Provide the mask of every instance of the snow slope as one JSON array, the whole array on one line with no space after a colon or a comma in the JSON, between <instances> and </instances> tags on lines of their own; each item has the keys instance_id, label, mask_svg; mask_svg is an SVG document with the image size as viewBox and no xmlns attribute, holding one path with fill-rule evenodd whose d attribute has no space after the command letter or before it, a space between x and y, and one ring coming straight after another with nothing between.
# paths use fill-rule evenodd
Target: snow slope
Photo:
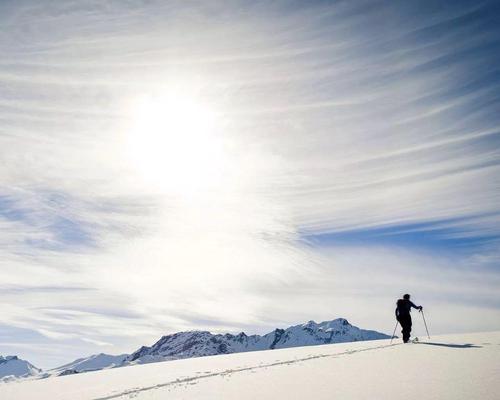
<instances>
[{"instance_id":1,"label":"snow slope","mask_svg":"<svg viewBox=\"0 0 500 400\"><path fill-rule=\"evenodd\" d=\"M0 379L8 377L24 377L33 376L38 374L42 371L37 368L27 361L20 359L16 356L5 356L7 357L0 356Z\"/></svg>"},{"instance_id":2,"label":"snow slope","mask_svg":"<svg viewBox=\"0 0 500 400\"><path fill-rule=\"evenodd\" d=\"M339 318L334 320L317 323L313 321L283 329L277 329L263 336L255 335L249 336L242 332L236 335L228 334L215 334L205 331L195 331L181 332L170 335L164 336L151 347L143 346L128 357L125 363L148 363L176 359L263 350L346 342L382 339L389 338L389 336L375 331L361 329L352 325L345 318Z\"/></svg>"},{"instance_id":3,"label":"snow slope","mask_svg":"<svg viewBox=\"0 0 500 400\"><path fill-rule=\"evenodd\" d=\"M62 374L76 373L110 368L121 365L126 358L127 358L128 354L117 355L117 356L100 353L85 358L81 358L74 361L70 363L54 369L50 370L50 373L57 375Z\"/></svg>"},{"instance_id":4,"label":"snow slope","mask_svg":"<svg viewBox=\"0 0 500 400\"><path fill-rule=\"evenodd\" d=\"M466 399L497 400L500 388L500 332L489 333L439 336L418 344L404 344L382 340L324 345L311 347L300 347L186 359L91 372L52 379L13 382L0 386L0 399L5 400L20 400L37 399L57 400L70 399L74 400L177 399L215 400L226 399L293 399L312 398L318 400L338 398L343 400L358 399L394 399L417 400L448 399L459 400Z\"/></svg>"}]
</instances>

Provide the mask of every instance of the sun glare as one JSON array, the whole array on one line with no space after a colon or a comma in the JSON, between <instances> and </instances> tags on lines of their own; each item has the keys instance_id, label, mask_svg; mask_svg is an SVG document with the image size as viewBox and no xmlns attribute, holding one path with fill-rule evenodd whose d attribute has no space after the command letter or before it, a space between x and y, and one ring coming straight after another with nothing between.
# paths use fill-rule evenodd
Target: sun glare
<instances>
[{"instance_id":1,"label":"sun glare","mask_svg":"<svg viewBox=\"0 0 500 400\"><path fill-rule=\"evenodd\" d=\"M223 153L222 144L215 132L216 117L213 111L194 97L174 95L157 97L150 97L140 100L133 108L133 124L129 140L129 152L134 163L145 179L166 192L187 195L195 194L202 190L215 186L220 182L222 171Z\"/></svg>"}]
</instances>

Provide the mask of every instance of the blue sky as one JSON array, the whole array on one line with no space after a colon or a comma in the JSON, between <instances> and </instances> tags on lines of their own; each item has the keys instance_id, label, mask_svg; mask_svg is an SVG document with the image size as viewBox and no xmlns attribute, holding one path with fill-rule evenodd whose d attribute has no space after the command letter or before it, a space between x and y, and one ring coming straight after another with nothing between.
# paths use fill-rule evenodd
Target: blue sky
<instances>
[{"instance_id":1,"label":"blue sky","mask_svg":"<svg viewBox=\"0 0 500 400\"><path fill-rule=\"evenodd\" d=\"M498 2L278 1L182 2L2 1L0 5L0 172L0 354L17 354L42 367L57 366L91 353L128 353L164 334L185 329L258 333L312 319L325 320L343 316L361 327L389 332L393 326L394 299L408 291L425 306L433 333L500 330L500 169L500 7Z\"/></svg>"},{"instance_id":2,"label":"blue sky","mask_svg":"<svg viewBox=\"0 0 500 400\"><path fill-rule=\"evenodd\" d=\"M372 245L376 244L387 245L395 245L403 247L426 250L440 251L446 253L461 253L466 254L476 251L481 251L491 244L495 244L500 239L496 233L490 233L470 235L467 229L461 227L461 221L445 220L441 221L426 222L377 227L310 235L304 236L305 240L318 247L327 246L333 244L361 244Z\"/></svg>"}]
</instances>

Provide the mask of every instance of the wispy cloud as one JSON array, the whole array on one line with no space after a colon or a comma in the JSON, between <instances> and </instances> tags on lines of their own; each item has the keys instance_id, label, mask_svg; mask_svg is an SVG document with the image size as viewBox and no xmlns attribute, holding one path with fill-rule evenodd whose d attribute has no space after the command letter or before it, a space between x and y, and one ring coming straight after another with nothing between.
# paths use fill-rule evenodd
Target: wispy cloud
<instances>
[{"instance_id":1,"label":"wispy cloud","mask_svg":"<svg viewBox=\"0 0 500 400\"><path fill-rule=\"evenodd\" d=\"M22 332L28 343L57 343L87 351L129 351L160 334L179 329L256 330L312 318L323 319L343 315L365 326L383 329L390 322L393 297L409 289L448 316L435 326L438 331L498 329L498 318L481 319L490 312L497 317L500 308L494 285L498 283L500 192L500 133L498 55L500 39L498 6L492 2L454 2L442 7L430 2L302 2L153 2L113 3L69 1L43 3L26 1L1 3L0 70L0 297L4 310L1 317L7 333ZM215 112L214 133L222 145L221 180L187 196L161 188L142 174L130 157L127 139L134 121L134 103L142 97L159 97L173 89L192 94ZM55 363L69 361L64 353L52 354L44 345L24 356ZM181 176L189 163L168 166Z\"/></svg>"}]
</instances>

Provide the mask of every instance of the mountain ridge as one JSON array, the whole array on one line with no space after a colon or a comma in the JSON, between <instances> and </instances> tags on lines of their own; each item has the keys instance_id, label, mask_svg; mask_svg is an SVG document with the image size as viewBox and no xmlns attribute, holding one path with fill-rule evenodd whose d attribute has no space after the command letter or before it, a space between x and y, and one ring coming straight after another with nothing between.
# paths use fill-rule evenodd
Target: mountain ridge
<instances>
[{"instance_id":1,"label":"mountain ridge","mask_svg":"<svg viewBox=\"0 0 500 400\"><path fill-rule=\"evenodd\" d=\"M102 353L80 358L56 368L45 371L35 367L27 361L18 359L17 356L0 357L0 379L11 380L17 378L32 377L44 378L77 374L91 371L172 360L217 355L306 346L384 339L390 338L390 336L373 330L364 330L352 325L344 318L339 318L318 323L312 320L302 324L294 325L284 329L278 328L264 335L247 335L244 331L237 334L225 333L213 333L202 330L181 331L163 336L151 346L142 346L131 354L113 355ZM4 366L7 362L11 362L9 370ZM15 361L18 369L12 367ZM2 367L5 373L2 375Z\"/></svg>"},{"instance_id":2,"label":"mountain ridge","mask_svg":"<svg viewBox=\"0 0 500 400\"><path fill-rule=\"evenodd\" d=\"M185 331L163 336L151 346L142 346L128 357L124 363L129 364L146 363L213 355L294 347L367 340L387 339L391 336L371 330L364 330L352 325L344 318L338 318L333 320L317 323L313 320L303 324L291 326L285 329L278 328L264 335L248 335L243 332L235 335L227 333L223 334L213 334L207 331Z\"/></svg>"},{"instance_id":3,"label":"mountain ridge","mask_svg":"<svg viewBox=\"0 0 500 400\"><path fill-rule=\"evenodd\" d=\"M121 366L129 354L111 355L103 353L98 354L94 354L90 356L77 359L72 362L50 370L51 373L58 375L66 375L78 373L87 372Z\"/></svg>"},{"instance_id":4,"label":"mountain ridge","mask_svg":"<svg viewBox=\"0 0 500 400\"><path fill-rule=\"evenodd\" d=\"M47 379L16 384L0 385L0 400L27 400L46 399L55 400L128 399L141 400L190 399L203 400L226 399L253 400L300 399L329 400L336 398L344 400L357 399L398 399L403 393L405 400L443 399L464 400L478 399L485 400L498 400L500 385L497 372L500 355L500 332L475 333L432 336L432 340L423 339L419 344L403 344L400 340L391 344L389 340L334 344L327 346L298 347L273 351L253 352L190 359L98 371L80 376L68 376L63 379Z\"/></svg>"}]
</instances>

